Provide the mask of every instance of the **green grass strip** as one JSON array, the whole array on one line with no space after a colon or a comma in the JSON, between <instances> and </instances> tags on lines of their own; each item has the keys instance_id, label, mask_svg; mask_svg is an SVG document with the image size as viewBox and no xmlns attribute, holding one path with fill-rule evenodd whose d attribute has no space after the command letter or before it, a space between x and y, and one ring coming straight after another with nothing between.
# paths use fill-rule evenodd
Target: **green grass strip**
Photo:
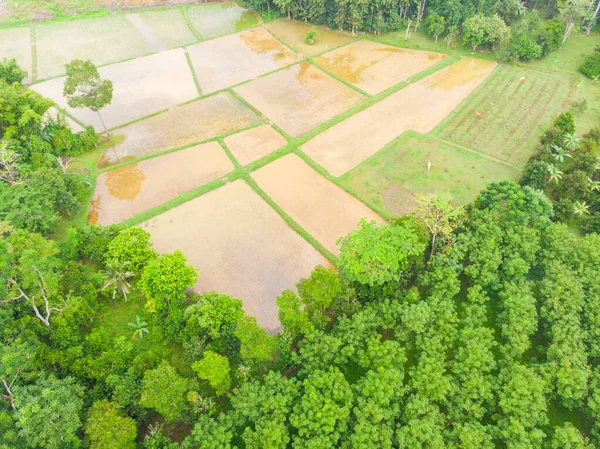
<instances>
[{"instance_id":1,"label":"green grass strip","mask_svg":"<svg viewBox=\"0 0 600 449\"><path fill-rule=\"evenodd\" d=\"M228 91L231 95L244 105L249 109L251 110L260 117L264 119L265 117L263 113L258 109L248 102L231 88L229 88Z\"/></svg>"},{"instance_id":2,"label":"green grass strip","mask_svg":"<svg viewBox=\"0 0 600 449\"><path fill-rule=\"evenodd\" d=\"M195 37L197 41L201 41L202 39L198 32L195 29L191 23L191 22L188 15L189 6L183 8L181 8L183 17L186 24L188 28L192 33Z\"/></svg>"},{"instance_id":3,"label":"green grass strip","mask_svg":"<svg viewBox=\"0 0 600 449\"><path fill-rule=\"evenodd\" d=\"M31 76L32 84L37 76L37 43L36 38L35 27L32 23L29 28L30 28L31 50L32 63L31 64L31 72L32 70Z\"/></svg>"},{"instance_id":4,"label":"green grass strip","mask_svg":"<svg viewBox=\"0 0 600 449\"><path fill-rule=\"evenodd\" d=\"M184 48L184 51L187 63L191 73L193 77L194 82L196 86L199 97L202 97L203 95L201 87L192 63L191 59L187 50L187 48Z\"/></svg>"},{"instance_id":5,"label":"green grass strip","mask_svg":"<svg viewBox=\"0 0 600 449\"><path fill-rule=\"evenodd\" d=\"M311 235L298 224L297 222L275 203L270 196L266 194L250 176L247 173L244 179L252 189L268 203L284 220L290 227L314 247L333 265L337 266L338 262L338 258L335 256Z\"/></svg>"},{"instance_id":6,"label":"green grass strip","mask_svg":"<svg viewBox=\"0 0 600 449\"><path fill-rule=\"evenodd\" d=\"M367 97L371 97L372 95L368 93L356 86L341 78L335 74L314 61L311 57L306 59L314 66L324 72L328 75L333 78L355 91Z\"/></svg>"},{"instance_id":7,"label":"green grass strip","mask_svg":"<svg viewBox=\"0 0 600 449\"><path fill-rule=\"evenodd\" d=\"M56 109L67 117L68 117L76 123L80 125L81 127L85 128L89 125L87 125L83 122L72 115L65 109L61 107L57 104L55 102L54 106Z\"/></svg>"},{"instance_id":8,"label":"green grass strip","mask_svg":"<svg viewBox=\"0 0 600 449\"><path fill-rule=\"evenodd\" d=\"M269 29L267 27L263 26L264 29L272 36L278 41L289 49L296 54L301 55L298 50L297 50L289 44L282 40L277 36Z\"/></svg>"},{"instance_id":9,"label":"green grass strip","mask_svg":"<svg viewBox=\"0 0 600 449\"><path fill-rule=\"evenodd\" d=\"M218 138L217 141L221 146L235 167L236 169L243 170L243 167L235 157L226 144L222 138Z\"/></svg>"},{"instance_id":10,"label":"green grass strip","mask_svg":"<svg viewBox=\"0 0 600 449\"><path fill-rule=\"evenodd\" d=\"M353 39L345 43L343 43L335 47L332 47L327 49L323 51L310 56L310 58L316 58L321 56L327 53L332 51L346 46L357 42L363 39L363 35L355 35ZM339 32L338 30L334 30L330 29L330 30L335 32ZM342 34L346 34L348 33L344 33Z\"/></svg>"},{"instance_id":11,"label":"green grass strip","mask_svg":"<svg viewBox=\"0 0 600 449\"><path fill-rule=\"evenodd\" d=\"M288 134L281 128L277 125L273 123L271 123L271 127L281 135L289 142L294 139L293 138L293 137Z\"/></svg>"},{"instance_id":12,"label":"green grass strip","mask_svg":"<svg viewBox=\"0 0 600 449\"><path fill-rule=\"evenodd\" d=\"M119 226L126 228L137 225L143 222L153 218L183 204L209 192L225 185L229 181L222 178L220 178L201 186L191 189L175 198L135 216L119 223Z\"/></svg>"},{"instance_id":13,"label":"green grass strip","mask_svg":"<svg viewBox=\"0 0 600 449\"><path fill-rule=\"evenodd\" d=\"M112 131L117 130L136 123L150 118L161 114L167 112L170 108L166 108L147 115L122 124L117 125L111 128L109 128L109 132Z\"/></svg>"}]
</instances>

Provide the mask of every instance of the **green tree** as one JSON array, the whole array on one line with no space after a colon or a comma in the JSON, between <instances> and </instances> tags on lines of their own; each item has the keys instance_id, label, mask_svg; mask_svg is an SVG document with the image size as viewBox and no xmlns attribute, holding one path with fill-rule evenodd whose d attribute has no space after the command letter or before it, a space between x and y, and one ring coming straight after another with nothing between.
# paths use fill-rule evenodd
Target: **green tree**
<instances>
[{"instance_id":1,"label":"green tree","mask_svg":"<svg viewBox=\"0 0 600 449\"><path fill-rule=\"evenodd\" d=\"M197 374L199 378L208 381L209 385L214 389L217 396L221 396L227 392L231 386L231 378L229 361L226 357L212 351L208 350L204 352L204 358L192 364L192 368Z\"/></svg>"},{"instance_id":2,"label":"green tree","mask_svg":"<svg viewBox=\"0 0 600 449\"><path fill-rule=\"evenodd\" d=\"M134 227L121 231L108 245L107 250L104 256L105 261L117 260L125 262L130 262L129 269L135 273L140 273L149 262L157 257L156 253L152 247L151 237L149 233L138 227Z\"/></svg>"},{"instance_id":3,"label":"green tree","mask_svg":"<svg viewBox=\"0 0 600 449\"><path fill-rule=\"evenodd\" d=\"M244 360L254 364L273 360L274 356L275 342L273 337L269 336L265 330L258 326L255 318L244 314L239 320L235 331L235 335L240 342L240 356Z\"/></svg>"},{"instance_id":4,"label":"green tree","mask_svg":"<svg viewBox=\"0 0 600 449\"><path fill-rule=\"evenodd\" d=\"M340 271L350 279L371 286L382 285L388 282L398 281L402 272L410 267L424 252L426 244L420 241L418 233L411 225L406 223L377 226L375 222L368 222L362 218L359 228L340 240L341 246L339 259L340 259Z\"/></svg>"},{"instance_id":5,"label":"green tree","mask_svg":"<svg viewBox=\"0 0 600 449\"><path fill-rule=\"evenodd\" d=\"M130 291L131 285L128 280L136 275L127 269L131 264L131 262L127 261L122 262L115 259L114 260L108 261L106 265L106 270L104 270L103 275L105 276L106 280L102 288L103 290L112 288L112 299L114 300L118 291L120 291L125 301L127 301L127 296Z\"/></svg>"},{"instance_id":6,"label":"green tree","mask_svg":"<svg viewBox=\"0 0 600 449\"><path fill-rule=\"evenodd\" d=\"M550 449L591 449L593 447L581 433L578 429L575 428L572 424L567 422L562 426L555 428L550 445Z\"/></svg>"},{"instance_id":7,"label":"green tree","mask_svg":"<svg viewBox=\"0 0 600 449\"><path fill-rule=\"evenodd\" d=\"M175 421L181 418L187 405L185 395L188 389L188 381L180 376L175 369L166 360L162 360L160 364L154 369L145 372L142 382L140 405L147 408L152 408L162 415L167 421Z\"/></svg>"},{"instance_id":8,"label":"green tree","mask_svg":"<svg viewBox=\"0 0 600 449\"><path fill-rule=\"evenodd\" d=\"M428 34L434 36L436 44L439 36L445 32L446 28L446 24L444 16L441 16L434 12L432 12L426 17L425 23L427 30Z\"/></svg>"},{"instance_id":9,"label":"green tree","mask_svg":"<svg viewBox=\"0 0 600 449\"><path fill-rule=\"evenodd\" d=\"M143 339L144 335L148 333L149 333L148 327L148 323L146 321L140 320L139 315L136 315L136 319L135 322L128 323L128 326L135 330L134 331L132 338L135 339Z\"/></svg>"},{"instance_id":10,"label":"green tree","mask_svg":"<svg viewBox=\"0 0 600 449\"><path fill-rule=\"evenodd\" d=\"M80 444L77 432L81 424L79 415L83 405L81 398L84 390L70 378L60 379L51 376L44 378L40 378L33 384L25 386L19 386L14 389L15 404L16 408L15 417L19 435L26 443L26 447L31 448L59 449L78 448Z\"/></svg>"},{"instance_id":11,"label":"green tree","mask_svg":"<svg viewBox=\"0 0 600 449\"><path fill-rule=\"evenodd\" d=\"M112 81L101 78L97 68L90 60L74 60L65 65L67 77L64 84L63 93L67 100L68 105L73 108L87 108L97 113L103 125L106 135L108 135L108 130L100 113L100 110L111 103L113 92L113 86Z\"/></svg>"},{"instance_id":12,"label":"green tree","mask_svg":"<svg viewBox=\"0 0 600 449\"><path fill-rule=\"evenodd\" d=\"M11 84L15 83L20 84L27 76L27 72L21 69L16 62L15 58L11 59L3 58L0 62L0 80L4 80L7 84Z\"/></svg>"},{"instance_id":13,"label":"green tree","mask_svg":"<svg viewBox=\"0 0 600 449\"><path fill-rule=\"evenodd\" d=\"M125 416L120 408L119 404L103 399L93 403L88 412L88 417L85 427L85 432L90 442L90 449L136 449L136 444L135 440L137 432L136 422L132 418Z\"/></svg>"}]
</instances>

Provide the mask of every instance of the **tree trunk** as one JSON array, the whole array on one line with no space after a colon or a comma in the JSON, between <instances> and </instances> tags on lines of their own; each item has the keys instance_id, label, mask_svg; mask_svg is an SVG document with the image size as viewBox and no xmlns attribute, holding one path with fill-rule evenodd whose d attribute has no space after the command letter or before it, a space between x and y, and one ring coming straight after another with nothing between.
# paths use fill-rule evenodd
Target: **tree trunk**
<instances>
[{"instance_id":1,"label":"tree trunk","mask_svg":"<svg viewBox=\"0 0 600 449\"><path fill-rule=\"evenodd\" d=\"M561 49L562 47L570 35L574 26L574 22L571 21L566 24L565 33L564 31L563 38L561 44Z\"/></svg>"},{"instance_id":2,"label":"tree trunk","mask_svg":"<svg viewBox=\"0 0 600 449\"><path fill-rule=\"evenodd\" d=\"M108 135L108 130L102 117L99 111L96 111L99 117L104 128L105 134L105 138L108 142L109 133Z\"/></svg>"},{"instance_id":3,"label":"tree trunk","mask_svg":"<svg viewBox=\"0 0 600 449\"><path fill-rule=\"evenodd\" d=\"M432 239L431 247L430 260L432 256L433 256L434 252L436 238L436 234L434 233L433 232Z\"/></svg>"},{"instance_id":4,"label":"tree trunk","mask_svg":"<svg viewBox=\"0 0 600 449\"><path fill-rule=\"evenodd\" d=\"M2 378L2 382L7 394L5 396L8 400L10 403L11 408L16 411L16 407L14 403L14 397L10 388L13 384L9 385L7 384L4 378Z\"/></svg>"},{"instance_id":5,"label":"tree trunk","mask_svg":"<svg viewBox=\"0 0 600 449\"><path fill-rule=\"evenodd\" d=\"M586 28L586 35L590 35L588 34L590 33L592 28L594 25L600 9L600 0L599 0L594 12L594 13Z\"/></svg>"},{"instance_id":6,"label":"tree trunk","mask_svg":"<svg viewBox=\"0 0 600 449\"><path fill-rule=\"evenodd\" d=\"M408 22L406 31L405 40L408 40L409 38L410 28L412 24L412 22L410 19Z\"/></svg>"},{"instance_id":7,"label":"tree trunk","mask_svg":"<svg viewBox=\"0 0 600 449\"><path fill-rule=\"evenodd\" d=\"M435 35L435 42L437 45L438 39L438 35Z\"/></svg>"}]
</instances>

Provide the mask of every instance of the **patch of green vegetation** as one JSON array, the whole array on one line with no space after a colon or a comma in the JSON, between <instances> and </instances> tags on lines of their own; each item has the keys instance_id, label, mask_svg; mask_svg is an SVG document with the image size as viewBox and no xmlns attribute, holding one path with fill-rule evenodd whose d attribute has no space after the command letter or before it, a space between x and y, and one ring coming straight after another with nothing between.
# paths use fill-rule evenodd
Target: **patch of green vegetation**
<instances>
[{"instance_id":1,"label":"patch of green vegetation","mask_svg":"<svg viewBox=\"0 0 600 449\"><path fill-rule=\"evenodd\" d=\"M595 48L600 45L600 34L591 32L589 36L580 31L574 31L561 48L551 53L547 56L541 59L532 61L528 63L518 63L522 66L531 67L545 70L578 72L586 56L592 54Z\"/></svg>"},{"instance_id":2,"label":"patch of green vegetation","mask_svg":"<svg viewBox=\"0 0 600 449\"><path fill-rule=\"evenodd\" d=\"M432 134L487 154L519 168L525 164L535 148L540 137L555 116L565 108L575 82L575 77L567 74L541 72L508 65L500 65L493 73L434 130Z\"/></svg>"},{"instance_id":3,"label":"patch of green vegetation","mask_svg":"<svg viewBox=\"0 0 600 449\"><path fill-rule=\"evenodd\" d=\"M433 193L446 191L451 194L455 203L461 205L473 200L480 191L490 182L517 178L518 171L486 156L432 136L410 131L404 134L373 156L340 178L340 183L355 192L359 198L372 203L393 213L404 208L406 204L396 204L391 194L386 202L385 195L387 189L396 188L414 195L421 193ZM432 164L428 172L428 163Z\"/></svg>"}]
</instances>

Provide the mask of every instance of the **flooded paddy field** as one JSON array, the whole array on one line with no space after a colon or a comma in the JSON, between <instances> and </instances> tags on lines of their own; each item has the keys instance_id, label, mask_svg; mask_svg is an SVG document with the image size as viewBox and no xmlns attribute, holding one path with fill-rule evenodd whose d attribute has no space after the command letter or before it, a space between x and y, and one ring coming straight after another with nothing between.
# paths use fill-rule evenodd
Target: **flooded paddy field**
<instances>
[{"instance_id":1,"label":"flooded paddy field","mask_svg":"<svg viewBox=\"0 0 600 449\"><path fill-rule=\"evenodd\" d=\"M358 194L360 198L371 201L395 214L403 213L408 200L393 193L397 191L406 191L412 194L448 192L456 205L462 205L472 201L486 185L492 182L504 180L516 180L519 175L518 171L490 158L435 137L414 132L405 132L394 144L373 156L343 176L340 181Z\"/></svg>"},{"instance_id":2,"label":"flooded paddy field","mask_svg":"<svg viewBox=\"0 0 600 449\"><path fill-rule=\"evenodd\" d=\"M328 264L326 259L296 232L290 228L278 214L243 181L238 180L177 207L142 224L143 228L150 232L156 251L163 253L181 249L192 264L198 269L200 276L195 288L201 292L213 290L242 299L245 311L257 318L257 323L271 333L276 333L280 328L276 298L286 289L293 289L296 282L302 277L307 277L315 266Z\"/></svg>"},{"instance_id":3,"label":"flooded paddy field","mask_svg":"<svg viewBox=\"0 0 600 449\"><path fill-rule=\"evenodd\" d=\"M372 95L380 92L430 67L447 57L443 54L405 49L386 45L363 39L342 47L315 58L315 62L332 73Z\"/></svg>"},{"instance_id":4,"label":"flooded paddy field","mask_svg":"<svg viewBox=\"0 0 600 449\"><path fill-rule=\"evenodd\" d=\"M158 10L141 12L136 14L131 13L126 15L127 19L132 23L149 38L155 42L155 46L163 49L171 49L195 42L197 39L186 23L182 9L172 9L170 10Z\"/></svg>"},{"instance_id":5,"label":"flooded paddy field","mask_svg":"<svg viewBox=\"0 0 600 449\"><path fill-rule=\"evenodd\" d=\"M192 6L187 10L187 16L191 24L202 39L208 39L229 34L255 26L260 22L258 15L251 10L241 7L234 3L217 3Z\"/></svg>"},{"instance_id":6,"label":"flooded paddy field","mask_svg":"<svg viewBox=\"0 0 600 449\"><path fill-rule=\"evenodd\" d=\"M358 200L319 174L296 155L289 154L257 170L252 176L258 184L277 204L311 235L332 253L337 255L339 251L337 241L356 228L361 218L365 217L370 221L382 222L381 218L374 212Z\"/></svg>"},{"instance_id":7,"label":"flooded paddy field","mask_svg":"<svg viewBox=\"0 0 600 449\"><path fill-rule=\"evenodd\" d=\"M269 154L285 145L287 141L283 136L269 125L258 126L227 137L223 140L231 152L240 164L244 166Z\"/></svg>"},{"instance_id":8,"label":"flooded paddy field","mask_svg":"<svg viewBox=\"0 0 600 449\"><path fill-rule=\"evenodd\" d=\"M122 14L108 17L72 21L43 23L35 27L37 56L37 79L63 75L65 71L64 65L75 59L89 59L97 65L103 65L149 54L157 51L138 29Z\"/></svg>"},{"instance_id":9,"label":"flooded paddy field","mask_svg":"<svg viewBox=\"0 0 600 449\"><path fill-rule=\"evenodd\" d=\"M410 85L325 131L302 146L302 150L334 176L340 176L374 154L395 138L404 132L410 130L426 133L434 128L491 73L496 66L496 62L471 58L464 59Z\"/></svg>"},{"instance_id":10,"label":"flooded paddy field","mask_svg":"<svg viewBox=\"0 0 600 449\"><path fill-rule=\"evenodd\" d=\"M99 68L100 75L106 79L110 79L113 83L113 95L112 102L101 111L102 117L107 127L110 128L133 121L192 99L198 96L193 76L189 69L183 49L175 49L128 61ZM88 125L93 125L98 132L103 132L103 127L98 114L88 109L73 109L68 107L67 102L63 95L63 85L66 78L62 77L33 85L33 89L45 96L52 99L75 118Z\"/></svg>"},{"instance_id":11,"label":"flooded paddy field","mask_svg":"<svg viewBox=\"0 0 600 449\"><path fill-rule=\"evenodd\" d=\"M19 28L12 28L0 30L0 59L4 58L11 59L16 59L18 65L28 73L28 78L24 81L30 81L33 75L32 70L32 63L33 59L31 33L30 29L27 27L21 27Z\"/></svg>"},{"instance_id":12,"label":"flooded paddy field","mask_svg":"<svg viewBox=\"0 0 600 449\"><path fill-rule=\"evenodd\" d=\"M292 20L282 19L278 19L267 24L266 28L274 34L278 38L300 53L307 56L312 56L335 48L350 42L356 38L347 33L335 31L328 28L309 24ZM311 29L315 29L318 33L315 37L316 42L312 45L306 44L305 39L307 34Z\"/></svg>"},{"instance_id":13,"label":"flooded paddy field","mask_svg":"<svg viewBox=\"0 0 600 449\"><path fill-rule=\"evenodd\" d=\"M119 129L119 133L125 136L124 142L114 148L110 148L104 154L98 166L104 167L131 160L156 153L203 141L215 137L237 131L260 122L260 117L228 93L224 92L189 103Z\"/></svg>"},{"instance_id":14,"label":"flooded paddy field","mask_svg":"<svg viewBox=\"0 0 600 449\"><path fill-rule=\"evenodd\" d=\"M223 149L217 142L210 142L121 167L100 174L97 179L96 186L87 222L107 225L121 222L174 198L184 192L219 178L230 172L235 168Z\"/></svg>"},{"instance_id":15,"label":"flooded paddy field","mask_svg":"<svg viewBox=\"0 0 600 449\"><path fill-rule=\"evenodd\" d=\"M298 60L298 56L262 28L255 28L243 32L203 42L190 46L187 50L199 83L204 95L257 77L290 64Z\"/></svg>"},{"instance_id":16,"label":"flooded paddy field","mask_svg":"<svg viewBox=\"0 0 600 449\"><path fill-rule=\"evenodd\" d=\"M303 62L293 66L247 83L234 89L242 97L290 135L297 136L334 117L362 101L365 97L317 68L308 62Z\"/></svg>"}]
</instances>

